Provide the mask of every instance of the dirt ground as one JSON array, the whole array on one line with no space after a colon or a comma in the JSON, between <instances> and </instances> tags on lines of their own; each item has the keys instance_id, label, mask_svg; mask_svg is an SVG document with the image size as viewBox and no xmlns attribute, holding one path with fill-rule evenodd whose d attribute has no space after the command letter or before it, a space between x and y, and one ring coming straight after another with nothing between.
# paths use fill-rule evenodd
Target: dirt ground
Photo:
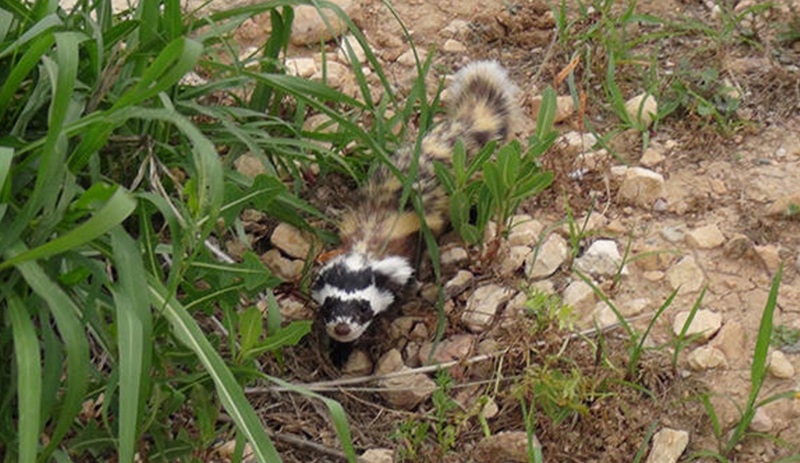
<instances>
[{"instance_id":1,"label":"dirt ground","mask_svg":"<svg viewBox=\"0 0 800 463\"><path fill-rule=\"evenodd\" d=\"M651 390L650 395L623 384L608 385L618 379L599 366L591 343L573 343L567 356L594 386L603 383L608 394L583 403L584 410L559 423L542 413L534 425L547 461L631 461L651 425L690 431L688 453L716 448L711 420L698 399L703 391L709 391L723 426L730 426L739 416L735 404L744 404L750 387L750 362L763 309L778 261L785 265L775 324L800 329L800 220L770 214L770 207L783 196L800 193L800 48L797 43L779 43L774 26L789 15L773 12L772 20L759 24L750 41L734 38L722 45L698 34L668 36L641 49L658 57L650 70L664 83L684 69L714 68L716 85L724 80L741 91L741 106L723 129L713 119L684 108L663 119L649 133L650 145L663 153L663 160L651 168L665 177L666 206L654 211L621 203L616 194L619 184L608 168L574 181L568 174L575 167L569 159L545 159L545 164L558 172L552 190L523 208L538 220L552 225L565 217L565 199L578 217L590 211L599 218L596 235L615 239L623 249L629 241L631 255L669 251L653 263L632 264L620 284L610 289L615 299L648 298L657 307L673 290L664 275L683 254L693 256L708 287L701 307L721 314L724 326L739 327L725 365L717 368L689 368L686 357L697 345L687 347L675 372L666 351L651 351L644 357L641 375L633 380ZM475 59L497 59L507 68L528 103L538 89L553 83L572 57L571 43L554 43L554 20L550 7L541 1L397 0L393 5L419 48L437 47L433 70L445 73ZM374 392L344 389L330 395L345 404L357 449L397 448L396 429L401 420L423 417L430 404L412 412L393 409ZM583 112L599 135L609 135L608 144L616 155L607 167L625 162L635 167L643 153L641 133L612 131L620 125L599 88L605 72L600 54L590 69L579 63L575 71L579 84L590 90ZM777 439L751 438L738 449L733 461L771 461L800 451L800 399L778 401L764 408L771 423L765 433ZM387 73L401 85L410 70L393 60L405 46L399 24L380 0L363 0L358 24L385 62ZM305 435L336 448L336 440L320 405L299 399L286 409L270 410L274 398L264 399L264 419L273 431ZM695 1L640 0L635 12L677 22L693 20L719 30L721 21L709 6ZM458 442L445 456L433 446L410 461L476 461L475 445L484 434L476 418L460 422ZM299 381L312 382L339 377L310 343L282 366ZM515 349L493 373L512 377L536 361L525 356L525 342L535 344L543 339L526 339L522 328L495 339ZM499 414L488 423L489 431L524 430L517 396L498 383ZM649 346L668 344L672 338L672 320L677 312L691 309L700 291L681 291L650 337ZM726 244L705 250L673 237L713 223L724 234ZM336 458L279 440L280 450L288 461L332 461ZM625 368L625 334L613 330L606 337L609 364ZM644 90L636 87L642 67L619 65L619 86L626 98ZM798 374L788 379L767 378L761 397L800 387ZM549 367L565 370L559 344L539 349L536 357ZM561 131L586 129L578 113L558 125ZM478 367L464 367L455 377L474 380L483 374ZM454 36L446 27L456 20L465 20L468 28ZM449 37L466 46L466 51L443 51ZM658 30L643 19L632 35ZM728 244L741 234L745 248L739 254ZM565 334L549 331L544 340L560 344ZM795 371L800 371L800 355L786 351ZM291 49L292 56L313 56L311 49ZM591 18L573 26L577 29L592 27ZM708 82L696 82L698 93L708 88ZM562 269L554 279L569 277L569 269ZM562 96L568 91L563 83L555 89ZM647 318L634 324L639 330L646 326ZM457 322L445 334L458 334ZM386 346L369 353L377 358ZM495 279L489 271L482 281Z\"/></svg>"}]
</instances>

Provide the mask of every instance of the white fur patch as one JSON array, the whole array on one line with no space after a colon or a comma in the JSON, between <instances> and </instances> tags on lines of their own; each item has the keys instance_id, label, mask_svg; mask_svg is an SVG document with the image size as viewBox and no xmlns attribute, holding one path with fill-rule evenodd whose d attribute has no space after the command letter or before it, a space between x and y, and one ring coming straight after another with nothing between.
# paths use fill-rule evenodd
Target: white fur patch
<instances>
[{"instance_id":1,"label":"white fur patch","mask_svg":"<svg viewBox=\"0 0 800 463\"><path fill-rule=\"evenodd\" d=\"M368 261L367 257L362 254L358 253L350 253L343 256L344 265L348 270L356 272L362 270L368 266Z\"/></svg>"},{"instance_id":2,"label":"white fur patch","mask_svg":"<svg viewBox=\"0 0 800 463\"><path fill-rule=\"evenodd\" d=\"M371 264L372 269L376 272L385 275L393 282L399 286L403 286L408 283L413 273L413 270L407 259L397 256L391 256L378 261L372 261Z\"/></svg>"},{"instance_id":3,"label":"white fur patch","mask_svg":"<svg viewBox=\"0 0 800 463\"><path fill-rule=\"evenodd\" d=\"M315 291L312 296L321 306L328 297L334 297L342 301L349 300L364 300L368 302L373 311L376 315L386 310L394 301L394 296L391 292L380 289L373 285L363 289L352 292L346 292L331 285L325 284L319 291Z\"/></svg>"},{"instance_id":4,"label":"white fur patch","mask_svg":"<svg viewBox=\"0 0 800 463\"><path fill-rule=\"evenodd\" d=\"M330 337L340 342L352 342L361 337L370 325L371 321L364 324L355 324L352 320L340 317L339 317L326 324L326 331ZM336 333L335 329L339 324L344 324L348 326L349 330L349 334L345 336L341 336Z\"/></svg>"}]
</instances>

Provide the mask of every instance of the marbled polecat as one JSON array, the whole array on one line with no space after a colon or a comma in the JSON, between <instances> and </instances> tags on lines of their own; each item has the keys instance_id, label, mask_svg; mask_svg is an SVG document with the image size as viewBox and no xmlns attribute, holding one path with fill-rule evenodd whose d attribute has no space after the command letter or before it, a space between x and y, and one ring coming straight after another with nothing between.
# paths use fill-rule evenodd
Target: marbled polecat
<instances>
[{"instance_id":1,"label":"marbled polecat","mask_svg":"<svg viewBox=\"0 0 800 463\"><path fill-rule=\"evenodd\" d=\"M503 67L493 60L470 63L457 73L448 91L449 110L446 120L432 129L422 140L415 189L421 197L424 217L416 213L410 203L401 209L402 183L385 164L380 166L360 193L358 201L346 211L338 227L342 242L342 253L322 266L312 287L312 297L320 306L321 318L330 337L341 343L350 343L358 339L367 329L375 316L385 311L394 303L411 280L422 219L437 237L445 228L449 219L448 199L434 172L434 160L449 164L456 141L462 140L470 156L491 140L504 141L512 131L518 108L515 98L518 90ZM397 151L391 160L399 171L407 175L413 159L414 149L413 144Z\"/></svg>"}]
</instances>

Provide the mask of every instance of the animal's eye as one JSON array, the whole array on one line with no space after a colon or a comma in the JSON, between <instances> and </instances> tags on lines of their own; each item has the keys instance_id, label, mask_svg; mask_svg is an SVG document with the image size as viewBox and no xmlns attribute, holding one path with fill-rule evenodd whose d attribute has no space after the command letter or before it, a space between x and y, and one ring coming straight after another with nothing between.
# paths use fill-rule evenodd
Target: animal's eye
<instances>
[{"instance_id":1,"label":"animal's eye","mask_svg":"<svg viewBox=\"0 0 800 463\"><path fill-rule=\"evenodd\" d=\"M364 301L358 305L358 317L362 319L369 319L372 315L373 311L371 306L369 302Z\"/></svg>"},{"instance_id":2,"label":"animal's eye","mask_svg":"<svg viewBox=\"0 0 800 463\"><path fill-rule=\"evenodd\" d=\"M359 306L359 314L363 316L363 315L367 315L371 310L370 305L369 303L364 303Z\"/></svg>"}]
</instances>

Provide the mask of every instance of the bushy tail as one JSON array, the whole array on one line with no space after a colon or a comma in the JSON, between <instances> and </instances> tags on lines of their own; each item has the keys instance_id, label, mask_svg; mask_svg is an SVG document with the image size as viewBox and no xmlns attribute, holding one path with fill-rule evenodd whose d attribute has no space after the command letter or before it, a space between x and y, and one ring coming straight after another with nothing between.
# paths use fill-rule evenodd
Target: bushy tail
<instances>
[{"instance_id":1,"label":"bushy tail","mask_svg":"<svg viewBox=\"0 0 800 463\"><path fill-rule=\"evenodd\" d=\"M479 148L492 140L504 140L514 130L514 126L520 115L516 100L519 89L509 78L505 69L495 61L479 61L467 65L456 74L449 91L450 119L463 125L463 137L469 148Z\"/></svg>"},{"instance_id":2,"label":"bushy tail","mask_svg":"<svg viewBox=\"0 0 800 463\"><path fill-rule=\"evenodd\" d=\"M456 74L448 92L449 111L445 120L430 131L422 140L415 182L415 188L422 197L425 221L434 234L440 234L447 225L449 217L448 197L435 175L434 160L447 165L451 164L454 147L459 140L463 142L469 155L476 152L487 143L494 140L503 141L512 133L519 114L516 98L519 89L509 78L505 69L496 61L479 61L467 65ZM403 214L396 214L403 185L387 167L382 165L376 171L364 191L359 207L350 212L339 228L345 243L356 243L350 247L369 249L376 247L374 243L401 242L409 237L416 244L420 223L416 214L411 208ZM413 144L396 151L393 159L397 169L407 174L414 155ZM383 212L398 220L384 218Z\"/></svg>"}]
</instances>

